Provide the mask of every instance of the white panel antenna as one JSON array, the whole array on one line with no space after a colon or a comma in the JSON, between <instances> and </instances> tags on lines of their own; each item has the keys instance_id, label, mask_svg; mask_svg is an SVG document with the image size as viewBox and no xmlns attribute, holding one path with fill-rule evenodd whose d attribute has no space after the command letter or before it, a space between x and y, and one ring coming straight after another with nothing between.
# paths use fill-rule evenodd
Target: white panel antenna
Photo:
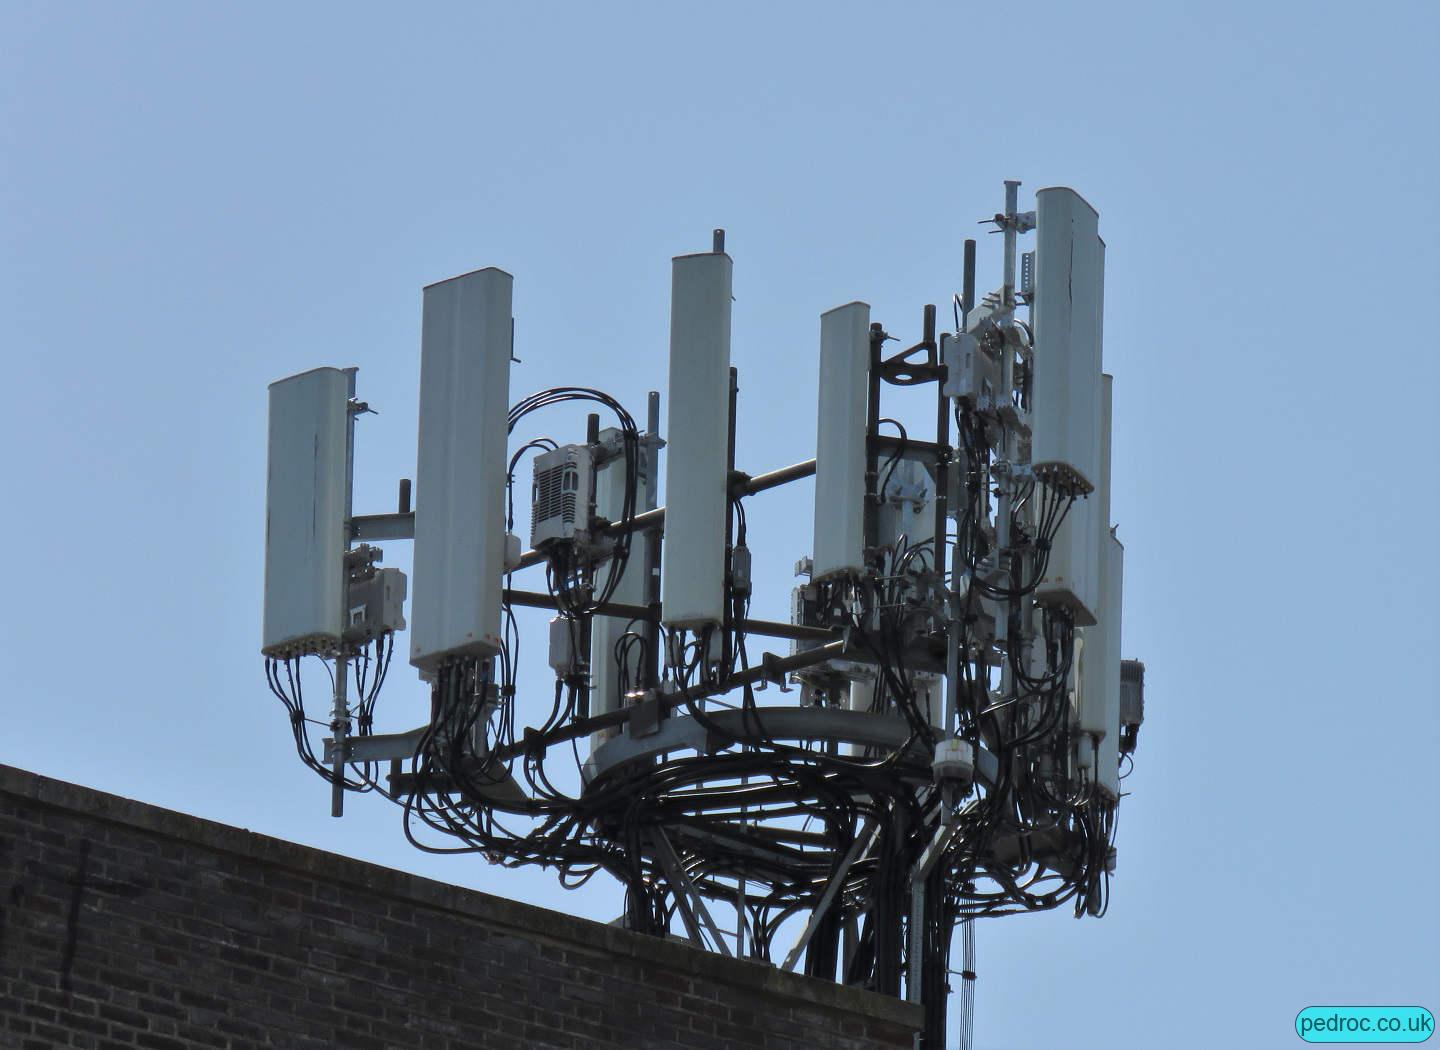
<instances>
[{"instance_id":1,"label":"white panel antenna","mask_svg":"<svg viewBox=\"0 0 1440 1050\"><path fill-rule=\"evenodd\" d=\"M1119 677L1118 636L1120 581L1113 576L1119 569L1110 562L1119 558L1123 549L1110 532L1110 480L1112 377L1102 376L1099 477L1095 490L1084 505L1077 504L1071 514L1085 506L1087 527L1093 537L1094 546L1096 623L1084 629L1085 649L1082 665L1084 701L1078 713L1076 729L1092 738L1099 755L1111 754L1111 767L1118 763ZM1097 778L1104 784L1107 768L1102 761L1097 767ZM1114 780L1117 770L1109 767L1110 781Z\"/></svg>"},{"instance_id":2,"label":"white panel antenna","mask_svg":"<svg viewBox=\"0 0 1440 1050\"><path fill-rule=\"evenodd\" d=\"M590 714L597 715L618 709L622 704L620 664L616 657L616 646L627 632L640 630L640 626L623 617L598 616L592 621L590 669L591 673ZM625 492L626 461L622 454L609 460L596 472L595 489L596 514L613 522L622 519ZM628 565L612 595L612 602L629 605L645 605L645 580L642 564L637 556L635 564ZM633 645L628 648L625 665L630 688L638 688L640 681L642 646ZM638 482L643 492L648 480L653 454L647 443L641 443L639 450L641 461ZM602 443L618 447L621 437L620 430L610 429L600 433Z\"/></svg>"},{"instance_id":3,"label":"white panel antenna","mask_svg":"<svg viewBox=\"0 0 1440 1050\"><path fill-rule=\"evenodd\" d=\"M662 622L669 627L696 628L720 624L724 617L725 587L725 537L728 506L729 385L731 326L732 259L722 251L673 258L672 283L666 483L666 519L663 541Z\"/></svg>"},{"instance_id":4,"label":"white panel antenna","mask_svg":"<svg viewBox=\"0 0 1440 1050\"><path fill-rule=\"evenodd\" d=\"M1113 798L1118 798L1118 758L1120 695L1120 638L1123 597L1123 548L1111 529L1113 376L1102 374L1100 390L1100 474L1096 492L1091 498L1096 500L1095 519L1099 526L1096 541L1096 558L1099 576L1099 615L1104 628L1098 684L1102 704L1086 727L1101 735L1097 750L1097 782Z\"/></svg>"},{"instance_id":5,"label":"white panel antenna","mask_svg":"<svg viewBox=\"0 0 1440 1050\"><path fill-rule=\"evenodd\" d=\"M272 383L269 388L269 419L264 614L262 652L273 657L332 653L340 642L344 627L346 578L344 556L347 545L353 433L350 403L354 395L354 369L318 368Z\"/></svg>"},{"instance_id":6,"label":"white panel antenna","mask_svg":"<svg viewBox=\"0 0 1440 1050\"><path fill-rule=\"evenodd\" d=\"M1097 553L1103 529L1094 496L1076 499L1051 543L1045 575L1034 591L1035 601L1040 604L1063 606L1070 612L1076 626L1087 627L1096 622L1100 607L1100 583L1102 571ZM1042 493L1049 487L1037 481L1034 499L1043 500Z\"/></svg>"},{"instance_id":7,"label":"white panel antenna","mask_svg":"<svg viewBox=\"0 0 1440 1050\"><path fill-rule=\"evenodd\" d=\"M507 464L509 369L512 347L512 276L497 268L487 268L428 286L424 289L410 663L425 671L456 655L498 653L505 544L505 476Z\"/></svg>"},{"instance_id":8,"label":"white panel antenna","mask_svg":"<svg viewBox=\"0 0 1440 1050\"><path fill-rule=\"evenodd\" d=\"M815 493L813 579L863 571L867 416L869 384L869 304L855 302L827 311L821 318L820 364Z\"/></svg>"},{"instance_id":9,"label":"white panel antenna","mask_svg":"<svg viewBox=\"0 0 1440 1050\"><path fill-rule=\"evenodd\" d=\"M1102 453L1101 356L1104 266L1104 246L1098 235L1098 214L1080 196L1067 188L1050 188L1037 193L1036 287L1034 304L1035 370L1032 393L1032 465L1037 481L1037 497L1044 491L1089 494L1102 484ZM1110 523L1098 504L1108 505L1108 493L1076 499L1051 543L1046 575L1034 593L1037 602L1067 606L1079 627L1094 624L1098 610L1101 569L1098 555Z\"/></svg>"},{"instance_id":10,"label":"white panel antenna","mask_svg":"<svg viewBox=\"0 0 1440 1050\"><path fill-rule=\"evenodd\" d=\"M1036 286L1034 296L1035 374L1031 398L1033 415L1032 464L1038 474L1088 493L1098 479L1098 430L1103 288L1103 249L1098 233L1098 214L1085 200L1069 188L1047 188L1037 192Z\"/></svg>"},{"instance_id":11,"label":"white panel antenna","mask_svg":"<svg viewBox=\"0 0 1440 1050\"><path fill-rule=\"evenodd\" d=\"M1102 657L1103 680L1102 685L1104 734L1098 746L1096 780L1101 789L1109 798L1119 800L1120 695L1121 653L1123 610L1123 546L1113 533L1107 533L1105 567L1105 601L1103 614L1106 621Z\"/></svg>"}]
</instances>

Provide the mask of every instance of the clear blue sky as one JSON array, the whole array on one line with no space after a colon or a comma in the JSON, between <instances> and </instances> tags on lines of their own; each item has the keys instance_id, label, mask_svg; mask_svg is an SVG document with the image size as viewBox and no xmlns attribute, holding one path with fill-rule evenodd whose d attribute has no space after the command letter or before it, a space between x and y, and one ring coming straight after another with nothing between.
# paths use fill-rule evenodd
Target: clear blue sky
<instances>
[{"instance_id":1,"label":"clear blue sky","mask_svg":"<svg viewBox=\"0 0 1440 1050\"><path fill-rule=\"evenodd\" d=\"M817 315L858 297L897 333L959 286L961 241L1001 205L1001 179L1074 186L1098 207L1108 250L1105 360L1115 378L1114 515L1127 548L1124 654L1148 663L1148 719L1121 816L1112 910L1100 923L1053 915L997 919L979 927L978 1044L983 1047L1292 1047L1295 1012L1314 1003L1419 1003L1440 1010L1437 621L1437 193L1438 8L1433 2L1190 4L426 5L0 4L0 340L6 401L0 421L9 540L0 641L0 761L301 842L606 920L619 909L608 888L565 895L544 875L416 854L379 800L331 822L326 789L294 760L280 707L266 691L258 652L267 382L317 364L359 365L360 394L382 413L362 422L357 509L389 510L396 477L413 476L420 286L491 264L516 275L517 396L562 380L605 387L640 411L645 389L664 386L669 256L708 247L711 226L726 226L735 263L735 360L742 378L740 466L759 471L813 455ZM757 499L751 520L766 538L758 610L783 619L791 561L809 551L808 489ZM397 665L379 712L382 730L418 722L425 694ZM995 238L982 243L982 285L999 280Z\"/></svg>"}]
</instances>

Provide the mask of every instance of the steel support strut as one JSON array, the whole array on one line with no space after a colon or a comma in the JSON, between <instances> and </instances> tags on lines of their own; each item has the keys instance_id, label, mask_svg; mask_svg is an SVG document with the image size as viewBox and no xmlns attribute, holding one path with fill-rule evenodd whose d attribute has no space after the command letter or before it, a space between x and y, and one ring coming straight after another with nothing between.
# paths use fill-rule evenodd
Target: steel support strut
<instances>
[{"instance_id":1,"label":"steel support strut","mask_svg":"<svg viewBox=\"0 0 1440 1050\"><path fill-rule=\"evenodd\" d=\"M676 896L677 906L691 939L704 948L704 939L701 932L701 923L709 934L716 950L727 957L732 955L718 926L710 914L703 898L684 871L677 854L662 828L655 826L651 833L657 857Z\"/></svg>"}]
</instances>

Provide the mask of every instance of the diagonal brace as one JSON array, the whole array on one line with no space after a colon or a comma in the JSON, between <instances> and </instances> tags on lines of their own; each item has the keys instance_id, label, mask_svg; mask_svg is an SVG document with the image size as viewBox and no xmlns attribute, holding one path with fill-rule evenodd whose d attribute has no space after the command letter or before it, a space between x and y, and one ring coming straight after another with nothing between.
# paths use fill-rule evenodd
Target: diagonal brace
<instances>
[{"instance_id":1,"label":"diagonal brace","mask_svg":"<svg viewBox=\"0 0 1440 1050\"><path fill-rule=\"evenodd\" d=\"M868 849L879 823L868 818L860 833L855 839L825 889L820 900L813 910L809 921L784 961L781 968L785 970L793 970L839 893L851 867Z\"/></svg>"},{"instance_id":2,"label":"diagonal brace","mask_svg":"<svg viewBox=\"0 0 1440 1050\"><path fill-rule=\"evenodd\" d=\"M652 836L658 859L672 888L676 895L682 919L692 940L703 946L704 939L701 933L701 922L710 934L718 952L728 957L732 954L725 942L718 926L710 914L702 897L684 871L678 856L663 829L657 826L653 829Z\"/></svg>"}]
</instances>

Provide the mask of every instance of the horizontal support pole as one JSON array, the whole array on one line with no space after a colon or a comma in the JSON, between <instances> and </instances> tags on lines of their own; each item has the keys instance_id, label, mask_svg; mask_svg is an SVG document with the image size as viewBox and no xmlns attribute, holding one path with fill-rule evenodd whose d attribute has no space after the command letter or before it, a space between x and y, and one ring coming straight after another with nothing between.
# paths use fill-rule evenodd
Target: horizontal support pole
<instances>
[{"instance_id":1,"label":"horizontal support pole","mask_svg":"<svg viewBox=\"0 0 1440 1050\"><path fill-rule=\"evenodd\" d=\"M876 434L871 437L876 453L882 455L893 455L899 453L925 458L932 461L938 458L943 448L934 442L899 437L891 434ZM946 446L943 450L948 458L952 451Z\"/></svg>"},{"instance_id":2,"label":"horizontal support pole","mask_svg":"<svg viewBox=\"0 0 1440 1050\"><path fill-rule=\"evenodd\" d=\"M811 459L753 477L738 471L731 474L729 485L731 497L741 497L754 494L814 475L817 461ZM663 529L666 508L659 507L635 515L627 522L611 523L602 530L602 535L617 536L629 532L639 532L651 529ZM546 562L546 554L539 550L528 550L522 554L516 568L522 569Z\"/></svg>"},{"instance_id":3,"label":"horizontal support pole","mask_svg":"<svg viewBox=\"0 0 1440 1050\"><path fill-rule=\"evenodd\" d=\"M345 758L347 762L372 762L409 759L414 756L420 741L429 726L422 726L403 733L392 734L350 735L345 738L344 745ZM327 738L324 742L324 763L332 763L334 756L334 740Z\"/></svg>"},{"instance_id":4,"label":"horizontal support pole","mask_svg":"<svg viewBox=\"0 0 1440 1050\"><path fill-rule=\"evenodd\" d=\"M350 535L353 540L366 542L370 541L414 538L414 511L383 514L353 516L350 520Z\"/></svg>"},{"instance_id":5,"label":"horizontal support pole","mask_svg":"<svg viewBox=\"0 0 1440 1050\"><path fill-rule=\"evenodd\" d=\"M350 536L352 540L364 542L414 538L414 511L383 514L357 515L350 518ZM754 477L737 472L732 475L730 485L732 496L752 495L815 474L815 463L812 459ZM611 536L663 527L665 508L661 507L636 514L629 523L612 523L602 531ZM543 551L531 550L522 554L517 569L543 563L546 559Z\"/></svg>"},{"instance_id":6,"label":"horizontal support pole","mask_svg":"<svg viewBox=\"0 0 1440 1050\"><path fill-rule=\"evenodd\" d=\"M739 621L739 628L742 633L800 641L830 642L839 637L839 633L833 629L761 620L746 619Z\"/></svg>"},{"instance_id":7,"label":"horizontal support pole","mask_svg":"<svg viewBox=\"0 0 1440 1050\"><path fill-rule=\"evenodd\" d=\"M502 600L509 605L516 606L554 610L559 607L554 596L546 593L506 589L502 593ZM649 620L655 617L653 612L646 606L609 602L596 607L595 614L625 619Z\"/></svg>"},{"instance_id":8,"label":"horizontal support pole","mask_svg":"<svg viewBox=\"0 0 1440 1050\"><path fill-rule=\"evenodd\" d=\"M830 629L771 621L746 619L739 622L739 628L743 633L802 641L830 642L837 639L838 633ZM649 607L622 603L609 602L598 606L594 614L630 620L653 621L657 616ZM510 605L532 608L557 609L559 604L552 595L545 593L507 589L503 593L503 600Z\"/></svg>"},{"instance_id":9,"label":"horizontal support pole","mask_svg":"<svg viewBox=\"0 0 1440 1050\"><path fill-rule=\"evenodd\" d=\"M731 476L731 494L737 496L751 495L814 475L816 471L816 459L810 459L760 475L750 477L738 472Z\"/></svg>"}]
</instances>

